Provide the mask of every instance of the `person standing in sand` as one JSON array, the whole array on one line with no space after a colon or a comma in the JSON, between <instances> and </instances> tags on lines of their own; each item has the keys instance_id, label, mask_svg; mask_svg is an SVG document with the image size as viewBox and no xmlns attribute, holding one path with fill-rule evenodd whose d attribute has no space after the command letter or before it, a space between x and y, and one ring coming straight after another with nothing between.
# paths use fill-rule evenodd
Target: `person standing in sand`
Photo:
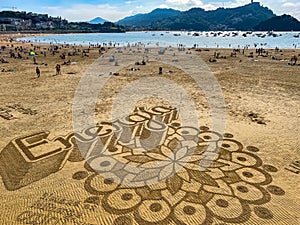
<instances>
[{"instance_id":1,"label":"person standing in sand","mask_svg":"<svg viewBox=\"0 0 300 225\"><path fill-rule=\"evenodd\" d=\"M38 78L40 77L40 72L41 74L39 67L37 65L36 69L36 73Z\"/></svg>"},{"instance_id":2,"label":"person standing in sand","mask_svg":"<svg viewBox=\"0 0 300 225\"><path fill-rule=\"evenodd\" d=\"M159 67L159 74L163 74L163 68L161 67Z\"/></svg>"},{"instance_id":3,"label":"person standing in sand","mask_svg":"<svg viewBox=\"0 0 300 225\"><path fill-rule=\"evenodd\" d=\"M292 66L297 65L297 58L295 54L291 59L291 64Z\"/></svg>"},{"instance_id":4,"label":"person standing in sand","mask_svg":"<svg viewBox=\"0 0 300 225\"><path fill-rule=\"evenodd\" d=\"M57 64L56 67L56 75L60 75L61 73L61 68L59 64Z\"/></svg>"}]
</instances>

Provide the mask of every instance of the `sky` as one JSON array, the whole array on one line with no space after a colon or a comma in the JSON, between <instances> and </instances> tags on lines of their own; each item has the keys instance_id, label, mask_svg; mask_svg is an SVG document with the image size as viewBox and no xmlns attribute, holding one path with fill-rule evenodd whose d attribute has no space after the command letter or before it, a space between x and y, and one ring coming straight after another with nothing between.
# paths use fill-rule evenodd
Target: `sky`
<instances>
[{"instance_id":1,"label":"sky","mask_svg":"<svg viewBox=\"0 0 300 225\"><path fill-rule=\"evenodd\" d=\"M106 0L74 0L70 1L62 0L0 0L0 10L11 10L12 7L16 7L18 11L28 11L40 13L46 13L52 16L60 16L70 21L88 21L96 17L100 17L113 22L117 21L127 16L134 15L138 13L147 13L156 8L172 8L180 10L187 10L193 7L200 7L209 10L215 9L219 7L232 8L250 3L250 0L152 0L148 1L144 0L116 0L112 1ZM260 0L261 5L265 6L273 10L276 15L289 14L300 20L300 0Z\"/></svg>"}]
</instances>

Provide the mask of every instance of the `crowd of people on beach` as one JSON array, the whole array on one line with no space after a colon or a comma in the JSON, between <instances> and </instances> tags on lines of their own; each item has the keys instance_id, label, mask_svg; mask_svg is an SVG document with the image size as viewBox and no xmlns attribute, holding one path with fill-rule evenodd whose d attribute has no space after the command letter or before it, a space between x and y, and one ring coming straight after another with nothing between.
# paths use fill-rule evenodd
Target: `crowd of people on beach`
<instances>
[{"instance_id":1,"label":"crowd of people on beach","mask_svg":"<svg viewBox=\"0 0 300 225\"><path fill-rule=\"evenodd\" d=\"M99 48L99 55L103 55L106 50L104 46L99 45L95 45L83 48L79 46L66 44L64 45L60 45L51 43L50 45L36 45L32 43L23 43L19 45L11 40L10 39L10 43L2 46L0 46L0 63L5 64L14 65L15 60L26 60L30 62L32 60L35 70L37 78L41 77L42 71L42 66L48 66L49 62L45 63L39 61L46 61L49 56L54 56L54 59L57 61L55 68L55 75L61 75L62 73L61 66L75 65L77 63L72 61L72 57L78 56L79 57L89 57L90 49L95 48ZM11 72L15 69L1 69L0 67L0 72ZM55 59L57 55L59 56Z\"/></svg>"},{"instance_id":2,"label":"crowd of people on beach","mask_svg":"<svg viewBox=\"0 0 300 225\"><path fill-rule=\"evenodd\" d=\"M71 60L72 57L89 57L91 49L98 49L99 56L101 57L105 54L107 46L112 47L116 47L117 44L110 43L108 44L91 44L88 46L79 46L68 44L60 44L50 43L50 45L36 45L32 43L28 43L18 46L14 45L18 45L11 40L11 44L0 46L0 63L4 64L8 64L10 60L6 60L6 56L14 60L28 60L32 59L34 65L37 78L41 77L42 70L42 66L48 66L48 63L40 63L43 59L48 57L48 55L55 57L57 54L55 69L55 75L61 75L62 71L61 66L68 66L76 63ZM230 54L230 58L234 58L238 55L244 55L250 58L265 57L269 57L274 60L281 60L289 61L288 65L296 66L298 60L297 55L293 55L289 60L283 57L282 51L277 47L273 50L267 50L257 45L253 50L248 45L244 47L234 48ZM217 62L217 59L226 59L227 55L221 55L220 49L214 50L213 58L209 58L209 62ZM177 50L180 52L186 52L186 54L191 54L191 49L182 44L177 44ZM133 46L128 44L127 48L140 48L147 51L147 48L141 43L137 43ZM158 53L163 55L166 48L160 48ZM118 61L112 57L108 60L115 62L115 65L118 65ZM199 51L199 45L195 44L192 49ZM140 65L146 65L146 60L143 59ZM162 68L159 68L159 73L162 73ZM5 71L15 71L6 69ZM121 47L117 47L116 49L121 49ZM174 57L177 55L174 51Z\"/></svg>"}]
</instances>

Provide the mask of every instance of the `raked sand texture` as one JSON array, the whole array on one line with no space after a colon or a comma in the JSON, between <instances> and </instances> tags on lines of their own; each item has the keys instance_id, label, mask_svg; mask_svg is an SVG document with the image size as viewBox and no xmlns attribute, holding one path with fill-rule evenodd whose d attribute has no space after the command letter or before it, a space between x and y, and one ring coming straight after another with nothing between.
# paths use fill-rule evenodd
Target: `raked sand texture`
<instances>
[{"instance_id":1,"label":"raked sand texture","mask_svg":"<svg viewBox=\"0 0 300 225\"><path fill-rule=\"evenodd\" d=\"M87 47L75 47L81 50L78 55L65 58L77 64L61 65L62 74L55 76L55 66L64 62L59 56L64 52L73 52L71 47L62 46L54 56L48 50L49 46L43 45L36 52L46 51L47 55L37 54L36 59L41 72L40 78L36 78L35 69L32 58L14 59L10 57L11 44L2 39L1 45L9 45L1 54L9 63L0 63L0 68L7 72L0 72L0 167L1 171L0 188L0 224L47 224L51 225L78 224L116 225L145 224L281 224L296 225L300 223L299 213L300 179L299 125L300 117L300 67L288 65L289 59L300 51L286 50L277 53L273 50L268 50L269 57L256 56L255 50L246 50L245 54L237 53L236 57L230 57L232 50L219 49L220 57L214 62L209 62L214 56L215 50L191 51L166 50L165 54L158 54L158 49L149 49L146 65L135 65L136 61L142 62L145 52L144 48L110 49L101 58L97 48L91 48L86 58L81 53ZM131 111L129 124L110 122L117 96L123 95L120 111L139 96L138 92L129 93L123 88L141 79L146 81L151 78L154 83L162 78L169 80L164 87L166 92L137 101ZM82 103L91 106L95 122L93 126L74 132L74 113ZM170 100L177 100L183 109L188 108L188 100L194 102L199 123L193 123L192 113L183 118L183 111L171 105ZM221 100L216 94L220 90L225 104L218 107L212 104L205 90L210 84L210 76L215 77L219 85L210 90L214 99ZM213 107L225 111L224 131L216 130L211 110ZM163 87L141 82L136 87L142 94ZM90 90L96 90L99 84L104 84L95 99L88 98L94 94L77 91L79 85ZM185 90L186 96L176 96L172 91L173 83ZM35 48L29 44L14 43L14 48L22 45L25 49ZM191 77L198 74L201 88ZM159 118L160 123L150 123L152 118ZM108 62L113 54L118 62ZM83 119L88 108L83 110L80 118ZM82 82L87 76L93 83ZM73 104L79 94L79 104ZM148 143L144 141L152 137L153 142ZM281 60L272 60L270 56L275 56ZM158 75L159 67L163 68L162 74ZM132 130L132 135L127 135L126 130ZM254 51L254 58L247 57ZM148 146L147 151L142 146Z\"/></svg>"}]
</instances>

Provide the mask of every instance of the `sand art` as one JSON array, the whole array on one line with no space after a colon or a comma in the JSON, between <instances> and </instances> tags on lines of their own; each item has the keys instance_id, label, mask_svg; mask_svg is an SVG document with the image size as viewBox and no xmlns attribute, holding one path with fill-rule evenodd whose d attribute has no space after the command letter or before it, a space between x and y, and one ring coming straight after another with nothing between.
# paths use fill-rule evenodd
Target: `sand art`
<instances>
[{"instance_id":1,"label":"sand art","mask_svg":"<svg viewBox=\"0 0 300 225\"><path fill-rule=\"evenodd\" d=\"M18 117L14 115L17 113L25 115L36 115L37 113L37 111L29 108L24 108L23 106L16 104L12 105L10 105L3 107L0 106L0 117L7 120L15 119Z\"/></svg>"},{"instance_id":2,"label":"sand art","mask_svg":"<svg viewBox=\"0 0 300 225\"><path fill-rule=\"evenodd\" d=\"M298 160L296 161L295 161L287 166L288 167L285 167L286 170L296 174L299 174L300 172L300 161Z\"/></svg>"},{"instance_id":3,"label":"sand art","mask_svg":"<svg viewBox=\"0 0 300 225\"><path fill-rule=\"evenodd\" d=\"M88 221L82 220L84 212L93 213L98 215L98 224L104 224L106 215L111 218L109 224L211 224L215 221L220 221L226 223L244 223L257 217L263 220L272 221L274 212L265 205L272 201L272 196L283 196L286 192L280 187L272 184L272 175L279 170L275 167L265 163L256 153L260 150L253 146L244 146L229 133L222 135L211 130L207 127L203 126L199 128L189 127L182 127L177 119L177 110L160 107L133 112L127 119L131 124L119 123L101 123L97 126L85 129L81 134L69 134L64 137L58 137L53 140L47 140L49 133L43 132L15 139L8 144L1 153L0 157L3 182L8 190L13 191L38 181L64 168L65 164L80 162L85 163L81 170L73 171L72 179L74 183L79 183L86 192L86 198L71 200L60 198L51 193L44 193L28 210L20 213L15 220L23 224L65 224L70 221L74 224L92 224ZM168 126L150 130L160 139L156 148L146 151L141 140L148 138L149 124L152 120ZM104 144L99 149L99 140ZM83 150L85 154L80 154L79 150ZM99 210L106 214L98 214ZM129 133L126 129L133 131Z\"/></svg>"},{"instance_id":4,"label":"sand art","mask_svg":"<svg viewBox=\"0 0 300 225\"><path fill-rule=\"evenodd\" d=\"M0 193L1 209L0 224L17 225L84 225L191 224L232 225L236 224L253 225L298 225L300 220L299 213L299 114L299 67L287 65L291 57L300 54L299 49L283 49L279 52L269 49L269 57L258 56L252 48L231 57L232 49L191 49L192 54L167 48L162 56L157 53L159 49L127 48L113 48L99 58L99 49L91 46L88 58L76 53L68 58L77 64L66 66L60 55L71 51L82 52L86 47L61 45L53 55L49 46L41 46L47 53L46 57L42 54L35 56L42 72L40 78L36 78L35 67L32 58L15 59L10 57L9 50L40 48L40 46L6 41L7 50L0 52L9 63L0 65L6 70L15 68L14 74L1 74L0 115ZM92 123L87 123L86 104L91 101L84 92L77 108L84 125L75 130L73 124L74 96L79 83L85 73L91 80L83 87L95 95L95 107L91 107ZM213 104L219 109L226 110L226 123L223 130L217 129L212 121L211 107L204 90L216 100L216 86L212 87L208 78L211 72L220 86L226 104ZM184 118L190 119L187 98L173 93L170 85L164 85L161 78L168 79L184 89L188 97L195 103L197 123L185 123ZM133 97L140 97L140 92L146 90L152 95L159 86L166 97L160 99L156 96L135 101L133 107L128 107ZM115 99L130 83L134 92L128 92L115 108ZM91 88L109 78L99 93ZM113 123L111 117L112 108L119 112L124 111L127 106L126 117L116 112ZM141 61L146 52L148 56L146 65L134 65L136 61ZM56 64L62 64L62 74L54 77ZM217 50L222 55L213 63L208 63ZM109 63L109 59L113 54L119 63ZM200 78L200 86L196 84L190 75ZM171 103L168 99L180 100L178 105ZM145 78L137 89L137 79ZM154 81L155 85L149 85L149 77ZM254 59L247 57L252 51ZM164 68L160 76L159 67ZM119 76L109 76L110 72ZM188 111L187 117L182 113Z\"/></svg>"}]
</instances>

